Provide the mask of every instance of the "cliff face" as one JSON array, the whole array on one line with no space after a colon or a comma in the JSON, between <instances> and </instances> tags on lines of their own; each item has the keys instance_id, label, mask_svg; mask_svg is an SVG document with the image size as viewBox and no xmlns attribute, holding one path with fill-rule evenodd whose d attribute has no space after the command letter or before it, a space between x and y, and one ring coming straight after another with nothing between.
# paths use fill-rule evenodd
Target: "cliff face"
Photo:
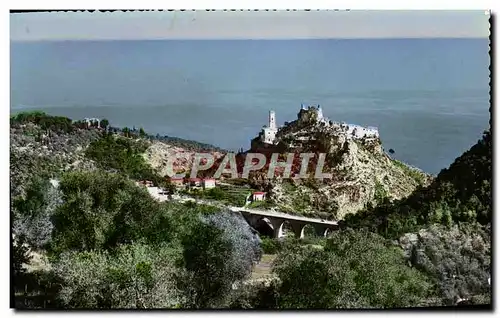
<instances>
[{"instance_id":1,"label":"cliff face","mask_svg":"<svg viewBox=\"0 0 500 318\"><path fill-rule=\"evenodd\" d=\"M145 152L144 157L149 164L155 169L156 169L161 176L166 176L168 172L167 165L168 159L173 160L173 168L174 172L179 173L191 170L195 153L203 151L181 147L158 141L153 141ZM211 155L212 153L217 160L222 157L224 153L217 151L214 152L210 151Z\"/></svg>"},{"instance_id":2,"label":"cliff face","mask_svg":"<svg viewBox=\"0 0 500 318\"><path fill-rule=\"evenodd\" d=\"M279 208L291 213L310 214L328 218L342 219L346 214L355 213L369 204L375 205L385 199L398 199L406 197L420 185L425 185L429 183L431 177L398 161L391 159L383 150L379 137L354 138L347 133L345 128L341 124L317 120L310 110L302 110L298 120L291 122L280 128L276 136L275 149L286 149L286 152L307 153L327 153L323 173L332 173L332 178L320 180L311 178L294 180L277 178L265 187L270 190L270 198ZM309 173L314 175L316 161L312 159L310 164ZM298 168L294 166L291 173L298 172ZM255 174L254 178L263 178Z\"/></svg>"}]
</instances>

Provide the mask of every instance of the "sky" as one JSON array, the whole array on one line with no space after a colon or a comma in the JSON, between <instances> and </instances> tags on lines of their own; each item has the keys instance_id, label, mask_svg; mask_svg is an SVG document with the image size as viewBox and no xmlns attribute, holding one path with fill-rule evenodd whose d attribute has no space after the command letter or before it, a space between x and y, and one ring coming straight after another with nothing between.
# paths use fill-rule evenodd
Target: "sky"
<instances>
[{"instance_id":1,"label":"sky","mask_svg":"<svg viewBox=\"0 0 500 318\"><path fill-rule=\"evenodd\" d=\"M301 39L324 38L434 38L448 37L457 38L489 37L489 17L483 10L439 11L257 11L232 11L116 12L86 12L10 13L10 41L71 40L123 40L146 39Z\"/></svg>"}]
</instances>

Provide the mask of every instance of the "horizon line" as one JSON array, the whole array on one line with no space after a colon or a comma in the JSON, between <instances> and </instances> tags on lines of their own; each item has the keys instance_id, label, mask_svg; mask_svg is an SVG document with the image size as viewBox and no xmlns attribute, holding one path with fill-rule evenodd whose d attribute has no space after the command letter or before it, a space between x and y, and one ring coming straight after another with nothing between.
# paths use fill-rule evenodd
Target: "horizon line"
<instances>
[{"instance_id":1,"label":"horizon line","mask_svg":"<svg viewBox=\"0 0 500 318\"><path fill-rule=\"evenodd\" d=\"M442 39L490 39L490 36L433 36L429 37L421 36L393 37L316 37L311 37L307 38L303 37L291 38L226 38L220 38L216 37L212 38L189 38L191 37L183 38L126 38L122 39L116 38L85 38L67 39L63 38L59 39L8 39L12 42L20 42L24 43L31 42L91 42L114 41L253 41L288 41L298 40L302 41L309 40L410 40L423 40L427 39L431 40Z\"/></svg>"}]
</instances>

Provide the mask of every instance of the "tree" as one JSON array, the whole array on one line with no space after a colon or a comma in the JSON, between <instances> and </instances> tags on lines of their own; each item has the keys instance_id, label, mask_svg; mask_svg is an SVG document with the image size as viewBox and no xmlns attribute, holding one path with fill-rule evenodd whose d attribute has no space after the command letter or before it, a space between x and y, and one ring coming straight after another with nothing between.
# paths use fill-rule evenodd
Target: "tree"
<instances>
[{"instance_id":1,"label":"tree","mask_svg":"<svg viewBox=\"0 0 500 318\"><path fill-rule=\"evenodd\" d=\"M54 227L53 246L54 252L60 253L69 249L80 251L97 250L112 248L122 243L128 243L142 238L155 242L168 240L168 221L158 202L153 199L146 190L136 186L134 183L120 175L100 172L71 172L63 175L60 183L60 187L64 195L64 202L53 217Z\"/></svg>"},{"instance_id":2,"label":"tree","mask_svg":"<svg viewBox=\"0 0 500 318\"><path fill-rule=\"evenodd\" d=\"M102 119L100 122L100 127L104 129L108 129L107 128L109 125L109 121L106 119Z\"/></svg>"},{"instance_id":3,"label":"tree","mask_svg":"<svg viewBox=\"0 0 500 318\"><path fill-rule=\"evenodd\" d=\"M59 298L64 308L91 309L128 309L175 308L180 302L179 294L173 283L174 262L176 252L167 246L161 245L155 248L139 243L121 246L113 253L103 252L65 252L54 265L54 272L61 281L61 290L59 294Z\"/></svg>"},{"instance_id":4,"label":"tree","mask_svg":"<svg viewBox=\"0 0 500 318\"><path fill-rule=\"evenodd\" d=\"M407 266L400 250L394 247L386 247L384 238L370 232L346 230L348 231L337 231L328 241L324 250L320 250L309 247L288 247L279 253L274 270L281 280L281 285L278 290L278 303L280 308L318 308L322 309L333 308L388 308L414 306L421 304L428 292L429 284L421 273Z\"/></svg>"},{"instance_id":5,"label":"tree","mask_svg":"<svg viewBox=\"0 0 500 318\"><path fill-rule=\"evenodd\" d=\"M182 244L184 249L182 266L186 269L177 276L178 288L184 291L186 302L184 306L191 308L219 308L226 305L234 284L249 277L254 261L259 258L260 249L258 243L246 222L229 213L218 213L201 218L182 239Z\"/></svg>"},{"instance_id":6,"label":"tree","mask_svg":"<svg viewBox=\"0 0 500 318\"><path fill-rule=\"evenodd\" d=\"M124 136L126 137L130 137L130 129L128 127L124 127L122 130Z\"/></svg>"},{"instance_id":7,"label":"tree","mask_svg":"<svg viewBox=\"0 0 500 318\"><path fill-rule=\"evenodd\" d=\"M353 228L369 228L389 238L396 239L405 233L417 231L436 222L449 225L464 222L478 222L485 225L491 222L492 206L491 186L492 182L492 153L491 134L488 130L477 143L459 157L446 169L442 170L429 186L417 188L409 197L396 201L366 209L359 213L346 216L345 221L347 225ZM406 222L409 218L413 222ZM388 223L389 219L392 223Z\"/></svg>"},{"instance_id":8,"label":"tree","mask_svg":"<svg viewBox=\"0 0 500 318\"><path fill-rule=\"evenodd\" d=\"M24 237L16 237L12 236L12 272L13 276L17 278L21 276L21 275L25 273L25 268L22 266L29 263L32 257L29 253L29 250L23 238Z\"/></svg>"},{"instance_id":9,"label":"tree","mask_svg":"<svg viewBox=\"0 0 500 318\"><path fill-rule=\"evenodd\" d=\"M451 228L434 225L415 233L409 233L399 239L411 264L424 273L435 283L437 293L436 297L438 301L437 305L455 305L458 299L471 299L475 297L481 297L483 304L491 304L491 293L488 279L491 275L491 258L490 235L486 229L478 225L463 224L459 226L455 225Z\"/></svg>"},{"instance_id":10,"label":"tree","mask_svg":"<svg viewBox=\"0 0 500 318\"><path fill-rule=\"evenodd\" d=\"M13 228L13 233L24 240L32 247L39 249L45 247L51 240L53 225L51 220L52 216L56 213L56 209L62 204L62 194L59 189L52 186L47 179L39 177L35 177L29 186L26 192L26 196L15 200L13 204L14 213Z\"/></svg>"},{"instance_id":11,"label":"tree","mask_svg":"<svg viewBox=\"0 0 500 318\"><path fill-rule=\"evenodd\" d=\"M139 133L139 134L141 138L146 136L146 134L143 128L141 127L140 126Z\"/></svg>"}]
</instances>

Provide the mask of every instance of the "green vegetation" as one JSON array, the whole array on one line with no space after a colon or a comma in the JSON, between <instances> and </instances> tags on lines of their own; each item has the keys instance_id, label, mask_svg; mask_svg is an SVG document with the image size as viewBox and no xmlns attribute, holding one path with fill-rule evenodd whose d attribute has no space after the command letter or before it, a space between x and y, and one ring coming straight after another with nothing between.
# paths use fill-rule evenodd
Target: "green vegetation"
<instances>
[{"instance_id":1,"label":"green vegetation","mask_svg":"<svg viewBox=\"0 0 500 318\"><path fill-rule=\"evenodd\" d=\"M383 203L386 198L387 198L388 194L387 190L384 187L378 180L375 180L375 191L374 198L377 203L378 204L379 204Z\"/></svg>"},{"instance_id":2,"label":"green vegetation","mask_svg":"<svg viewBox=\"0 0 500 318\"><path fill-rule=\"evenodd\" d=\"M147 148L147 145L144 141L125 138L121 138L112 134L107 134L90 144L85 153L87 157L93 160L102 168L107 170L116 171L124 174L135 180L151 180L155 184L165 187L169 187L167 180L159 175L144 159L143 154Z\"/></svg>"},{"instance_id":3,"label":"green vegetation","mask_svg":"<svg viewBox=\"0 0 500 318\"><path fill-rule=\"evenodd\" d=\"M227 183L236 186L248 186L249 184L249 180L247 179L240 178L237 178L233 179L228 179L224 181Z\"/></svg>"},{"instance_id":4,"label":"green vegetation","mask_svg":"<svg viewBox=\"0 0 500 318\"><path fill-rule=\"evenodd\" d=\"M306 193L302 193L298 191L298 187L296 185L293 181L288 180L284 180L281 184L283 191L288 194L292 195L291 207L287 208L288 207L280 207L286 212L292 212L293 214L302 213L308 209L310 205L310 197Z\"/></svg>"},{"instance_id":5,"label":"green vegetation","mask_svg":"<svg viewBox=\"0 0 500 318\"><path fill-rule=\"evenodd\" d=\"M334 234L324 249L304 248L292 246L279 253L274 270L280 279L281 283L278 287L277 308L385 308L414 306L419 304L427 295L430 285L424 276L416 270L408 267L402 254L397 248L386 246L383 239L375 234L366 232L342 231Z\"/></svg>"},{"instance_id":6,"label":"green vegetation","mask_svg":"<svg viewBox=\"0 0 500 318\"><path fill-rule=\"evenodd\" d=\"M449 226L453 223L466 222L476 222L485 225L491 222L491 180L492 176L491 163L492 153L491 134L488 130L479 142L452 163L448 169L443 169L430 186L418 189L407 198L392 203L386 202L376 207L368 208L354 215L349 215L345 221L348 226L355 228L367 228L377 232L389 238L396 238L408 232L414 232L429 224L438 223Z\"/></svg>"},{"instance_id":7,"label":"green vegetation","mask_svg":"<svg viewBox=\"0 0 500 318\"><path fill-rule=\"evenodd\" d=\"M119 246L113 253L103 251L75 252L71 251L65 252L55 264L53 271L60 281L60 289L57 294L61 307L82 309L89 308L145 309L152 308L174 308L179 302L179 295L173 283L174 267L174 262L177 252L174 247L166 245L155 247L137 243Z\"/></svg>"},{"instance_id":8,"label":"green vegetation","mask_svg":"<svg viewBox=\"0 0 500 318\"><path fill-rule=\"evenodd\" d=\"M51 267L43 270L40 274L52 279L37 288L43 291L48 285L52 286L50 294L44 296L50 303L44 302L44 306L62 306L68 308L196 308L201 301L207 307L224 305L234 283L250 276L253 262L260 258L260 248L249 227L244 220L231 213L221 213L214 208L192 204L160 203L151 198L145 190L138 187L121 175L102 172L74 172L64 174L58 190L62 202L54 209L46 209L49 205L46 187L35 184L29 189L30 197L39 199L31 205L28 201L17 204L24 213L18 213L16 219L32 219L37 215L30 212L41 209L54 230L47 232L46 242L37 249L48 251ZM25 273L20 265L29 261L27 251L19 248L16 253L17 290L24 290L22 285L33 272ZM15 232L16 238L24 237L23 233ZM199 273L210 273L208 277Z\"/></svg>"},{"instance_id":9,"label":"green vegetation","mask_svg":"<svg viewBox=\"0 0 500 318\"><path fill-rule=\"evenodd\" d=\"M376 207L368 207L358 215L349 216L342 228L327 239L314 236L308 230L305 238L259 239L242 216L213 206L155 201L144 188L137 187L131 179L138 178L161 182L142 157L147 143L109 134L91 142L85 154L96 163L98 170L56 171L63 163L50 166L31 160L24 162L20 152L13 157L11 216L13 224L12 271L17 308L135 309L168 308L202 309L209 308L301 309L320 308L382 308L453 305L464 299L473 304L491 304L491 288L488 283L491 274L491 134L485 131L484 138L440 173L430 186L420 188L408 198L393 202L386 200L386 191L377 183L375 196L381 201ZM232 187L189 192L194 196L242 206L249 189ZM269 284L249 282L254 266L261 258L263 252L272 254L272 275L265 275L264 279L273 279ZM31 121L64 134L65 120L46 120L40 112L11 119L15 125ZM60 176L59 186L55 187L47 179L56 173ZM287 190L296 191L293 184L283 184ZM297 196L297 200L306 200L305 196Z\"/></svg>"},{"instance_id":10,"label":"green vegetation","mask_svg":"<svg viewBox=\"0 0 500 318\"><path fill-rule=\"evenodd\" d=\"M241 281L250 277L253 264L261 258L261 252L257 241L243 218L230 213L224 213L220 215L210 215L204 219L204 222L199 222L182 238L183 254L182 264L185 270L179 274L178 285L185 295L183 307L188 308L218 308L225 307L230 300L233 284Z\"/></svg>"},{"instance_id":11,"label":"green vegetation","mask_svg":"<svg viewBox=\"0 0 500 318\"><path fill-rule=\"evenodd\" d=\"M226 204L236 206L243 206L246 202L245 200L250 191L246 190L241 190L237 189L233 190L228 189L224 189L217 187L216 188L206 189L208 190L195 189L188 191L184 191L183 193L196 198L203 199L219 201Z\"/></svg>"},{"instance_id":12,"label":"green vegetation","mask_svg":"<svg viewBox=\"0 0 500 318\"><path fill-rule=\"evenodd\" d=\"M266 237L261 237L261 246L263 253L268 254L277 254L278 252L282 252L290 247L294 246L311 247L309 246L320 247L325 247L327 240L323 237L319 237L314 234L309 233L305 233L305 237L301 239L294 237L287 237L279 239Z\"/></svg>"},{"instance_id":13,"label":"green vegetation","mask_svg":"<svg viewBox=\"0 0 500 318\"><path fill-rule=\"evenodd\" d=\"M279 251L280 247L280 243L278 240L269 238L268 237L264 237L262 238L261 239L261 247L263 251L263 253L268 254L275 254Z\"/></svg>"},{"instance_id":14,"label":"green vegetation","mask_svg":"<svg viewBox=\"0 0 500 318\"><path fill-rule=\"evenodd\" d=\"M400 161L393 159L393 163L400 168L409 176L415 180L419 185L424 185L426 176L420 171L416 169L412 168Z\"/></svg>"},{"instance_id":15,"label":"green vegetation","mask_svg":"<svg viewBox=\"0 0 500 318\"><path fill-rule=\"evenodd\" d=\"M257 209L269 209L274 208L277 206L271 202L267 200L262 200L264 201L254 201L247 205L249 206L246 207Z\"/></svg>"},{"instance_id":16,"label":"green vegetation","mask_svg":"<svg viewBox=\"0 0 500 318\"><path fill-rule=\"evenodd\" d=\"M35 124L39 126L44 130L50 130L55 132L59 132L68 133L73 131L74 127L71 119L65 117L59 116L50 116L43 112L37 111L33 111L31 112L22 112L12 116L10 120L11 126L20 125L24 124L31 123Z\"/></svg>"},{"instance_id":17,"label":"green vegetation","mask_svg":"<svg viewBox=\"0 0 500 318\"><path fill-rule=\"evenodd\" d=\"M308 209L310 201L310 197L305 193L296 193L292 200L292 207L295 212L303 212Z\"/></svg>"},{"instance_id":18,"label":"green vegetation","mask_svg":"<svg viewBox=\"0 0 500 318\"><path fill-rule=\"evenodd\" d=\"M433 225L426 229L419 231L419 235L407 235L400 240L403 244L412 267L416 268L428 276L435 286L435 299L438 300L437 305L453 305L460 299L466 299L475 304L486 304L490 302L491 296L491 289L488 283L488 279L491 275L491 249L490 245L491 235L490 229L470 224L463 224L449 228Z\"/></svg>"}]
</instances>

